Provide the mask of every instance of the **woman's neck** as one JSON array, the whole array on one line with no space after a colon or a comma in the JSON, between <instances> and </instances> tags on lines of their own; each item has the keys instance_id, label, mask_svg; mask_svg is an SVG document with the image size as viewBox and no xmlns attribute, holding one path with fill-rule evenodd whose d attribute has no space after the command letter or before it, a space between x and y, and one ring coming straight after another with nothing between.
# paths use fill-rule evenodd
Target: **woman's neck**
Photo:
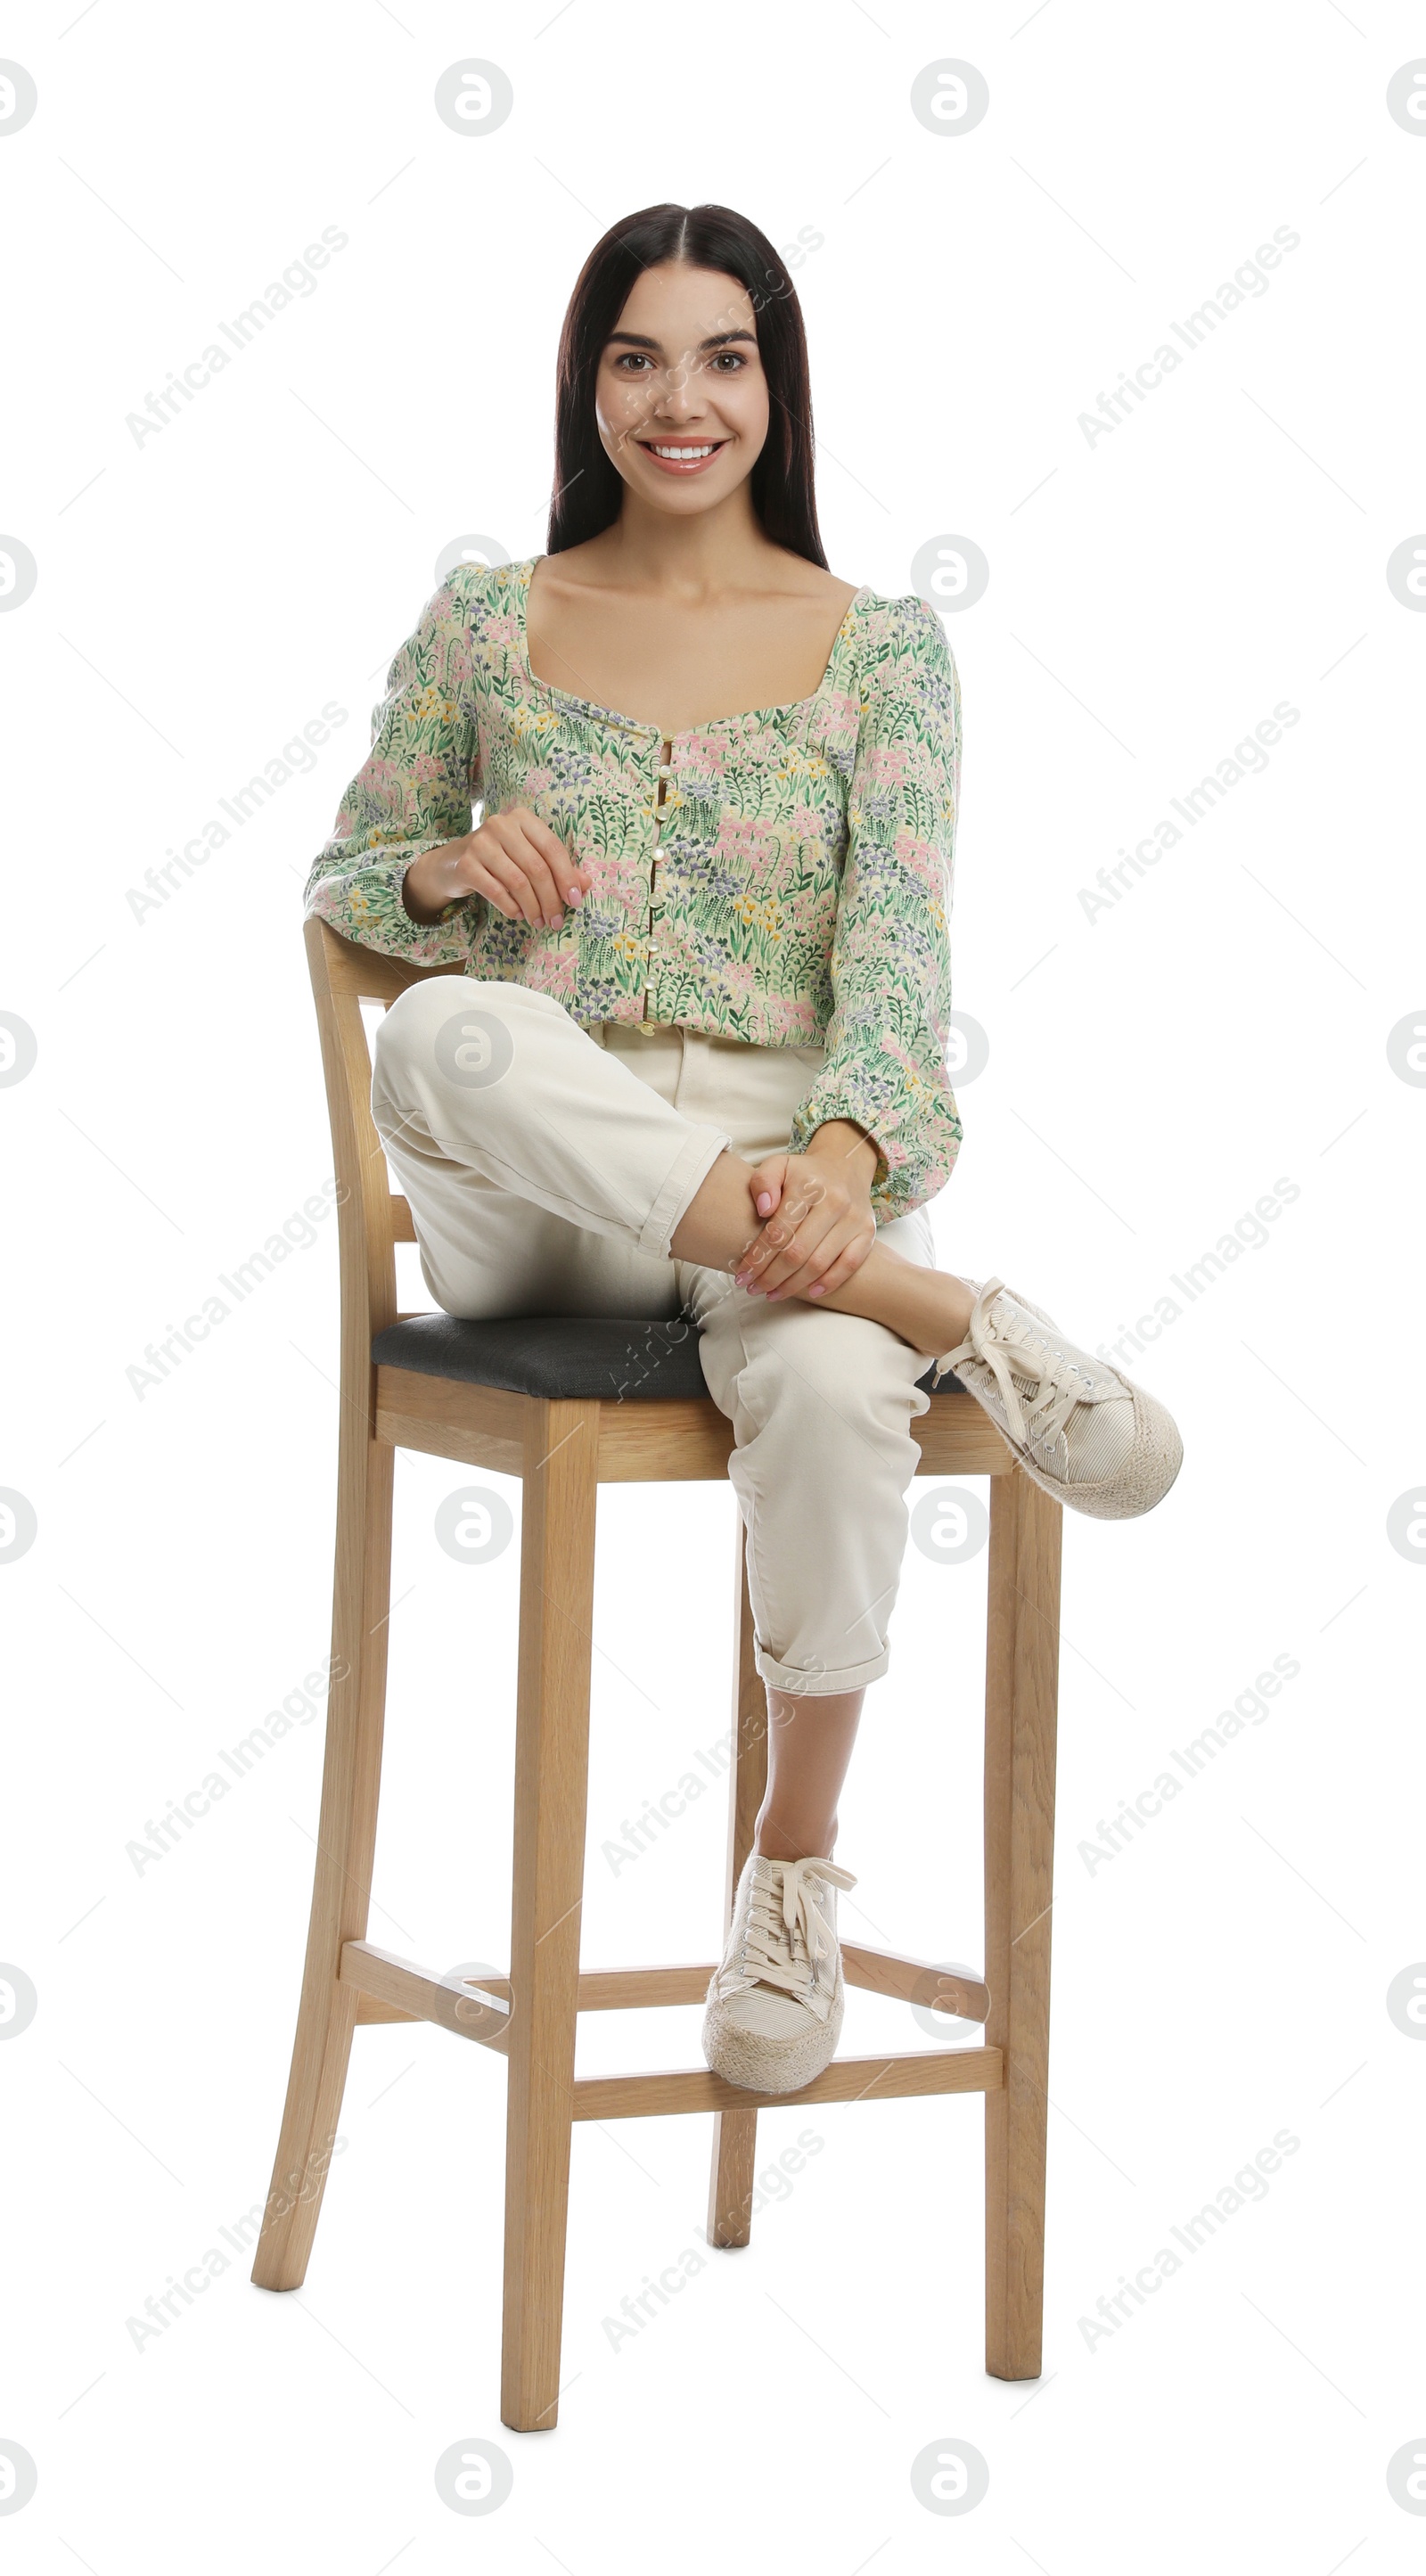
<instances>
[{"instance_id":1,"label":"woman's neck","mask_svg":"<svg viewBox=\"0 0 1426 2576\"><path fill-rule=\"evenodd\" d=\"M601 583L632 593L696 603L742 590L763 590L778 586L768 578L773 563L787 561L784 550L773 545L760 526L744 483L719 506L685 520L650 508L632 493L626 493L620 518L579 551Z\"/></svg>"}]
</instances>

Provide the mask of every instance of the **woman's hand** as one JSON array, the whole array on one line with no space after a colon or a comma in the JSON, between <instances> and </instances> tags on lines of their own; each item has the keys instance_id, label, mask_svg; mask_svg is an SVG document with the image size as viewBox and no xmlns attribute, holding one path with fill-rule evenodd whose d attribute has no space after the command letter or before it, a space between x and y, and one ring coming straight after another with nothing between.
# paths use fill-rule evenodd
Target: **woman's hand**
<instances>
[{"instance_id":1,"label":"woman's hand","mask_svg":"<svg viewBox=\"0 0 1426 2576\"><path fill-rule=\"evenodd\" d=\"M428 926L446 905L475 891L484 896L506 919L526 921L532 927L558 928L570 906L578 907L591 883L588 867L575 864L564 844L528 807L514 805L490 818L472 832L425 852L406 870L402 896L409 916Z\"/></svg>"},{"instance_id":2,"label":"woman's hand","mask_svg":"<svg viewBox=\"0 0 1426 2576\"><path fill-rule=\"evenodd\" d=\"M771 1299L821 1296L845 1284L865 1259L877 1233L869 1198L879 1159L875 1142L850 1122L836 1120L816 1128L804 1155L774 1154L756 1168L750 1188L754 1203L764 1222L740 1258L734 1273L737 1284Z\"/></svg>"}]
</instances>

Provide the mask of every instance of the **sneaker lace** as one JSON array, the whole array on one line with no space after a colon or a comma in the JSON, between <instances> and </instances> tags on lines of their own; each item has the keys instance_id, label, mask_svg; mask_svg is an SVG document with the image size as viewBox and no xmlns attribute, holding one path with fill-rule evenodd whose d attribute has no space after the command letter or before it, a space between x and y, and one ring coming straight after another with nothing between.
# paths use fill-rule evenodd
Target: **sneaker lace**
<instances>
[{"instance_id":1,"label":"sneaker lace","mask_svg":"<svg viewBox=\"0 0 1426 2576\"><path fill-rule=\"evenodd\" d=\"M1095 1384L1075 1362L1036 1331L1031 1341L1013 1315L997 1326L990 1311L1006 1285L1000 1278L991 1278L979 1290L963 1343L937 1362L937 1379L964 1361L978 1360L990 1370L999 1390L1012 1436L1026 1445L1054 1443L1072 1411Z\"/></svg>"},{"instance_id":2,"label":"sneaker lace","mask_svg":"<svg viewBox=\"0 0 1426 2576\"><path fill-rule=\"evenodd\" d=\"M816 1962L831 1955L836 1945L833 1930L814 1901L814 1882L846 1890L857 1884L854 1875L824 1859L812 1857L755 1869L746 1931L740 1954L740 1978L775 1985L803 2001L811 1988Z\"/></svg>"}]
</instances>

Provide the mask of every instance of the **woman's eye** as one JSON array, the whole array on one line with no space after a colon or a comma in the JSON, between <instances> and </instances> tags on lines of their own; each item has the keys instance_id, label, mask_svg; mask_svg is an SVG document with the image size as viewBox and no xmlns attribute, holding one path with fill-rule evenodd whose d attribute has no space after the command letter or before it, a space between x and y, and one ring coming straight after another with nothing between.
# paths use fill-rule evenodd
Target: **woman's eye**
<instances>
[{"instance_id":1,"label":"woman's eye","mask_svg":"<svg viewBox=\"0 0 1426 2576\"><path fill-rule=\"evenodd\" d=\"M724 351L719 354L715 362L716 366L723 367L725 360L730 371L742 371L747 362L740 352Z\"/></svg>"}]
</instances>

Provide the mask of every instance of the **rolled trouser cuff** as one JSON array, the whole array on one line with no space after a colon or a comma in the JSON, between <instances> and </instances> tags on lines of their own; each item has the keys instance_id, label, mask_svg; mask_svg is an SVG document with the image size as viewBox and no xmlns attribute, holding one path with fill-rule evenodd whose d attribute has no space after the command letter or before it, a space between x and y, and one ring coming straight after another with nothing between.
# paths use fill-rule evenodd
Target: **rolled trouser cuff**
<instances>
[{"instance_id":1,"label":"rolled trouser cuff","mask_svg":"<svg viewBox=\"0 0 1426 2576\"><path fill-rule=\"evenodd\" d=\"M732 1148L729 1134L702 1126L693 1129L679 1150L652 1203L637 1242L638 1250L655 1258L669 1258L671 1237L719 1154Z\"/></svg>"},{"instance_id":2,"label":"rolled trouser cuff","mask_svg":"<svg viewBox=\"0 0 1426 2576\"><path fill-rule=\"evenodd\" d=\"M811 1672L779 1661L760 1646L755 1646L755 1666L764 1682L790 1695L816 1697L845 1693L864 1688L884 1675L889 1667L889 1648L865 1662L837 1670L818 1668Z\"/></svg>"}]
</instances>

